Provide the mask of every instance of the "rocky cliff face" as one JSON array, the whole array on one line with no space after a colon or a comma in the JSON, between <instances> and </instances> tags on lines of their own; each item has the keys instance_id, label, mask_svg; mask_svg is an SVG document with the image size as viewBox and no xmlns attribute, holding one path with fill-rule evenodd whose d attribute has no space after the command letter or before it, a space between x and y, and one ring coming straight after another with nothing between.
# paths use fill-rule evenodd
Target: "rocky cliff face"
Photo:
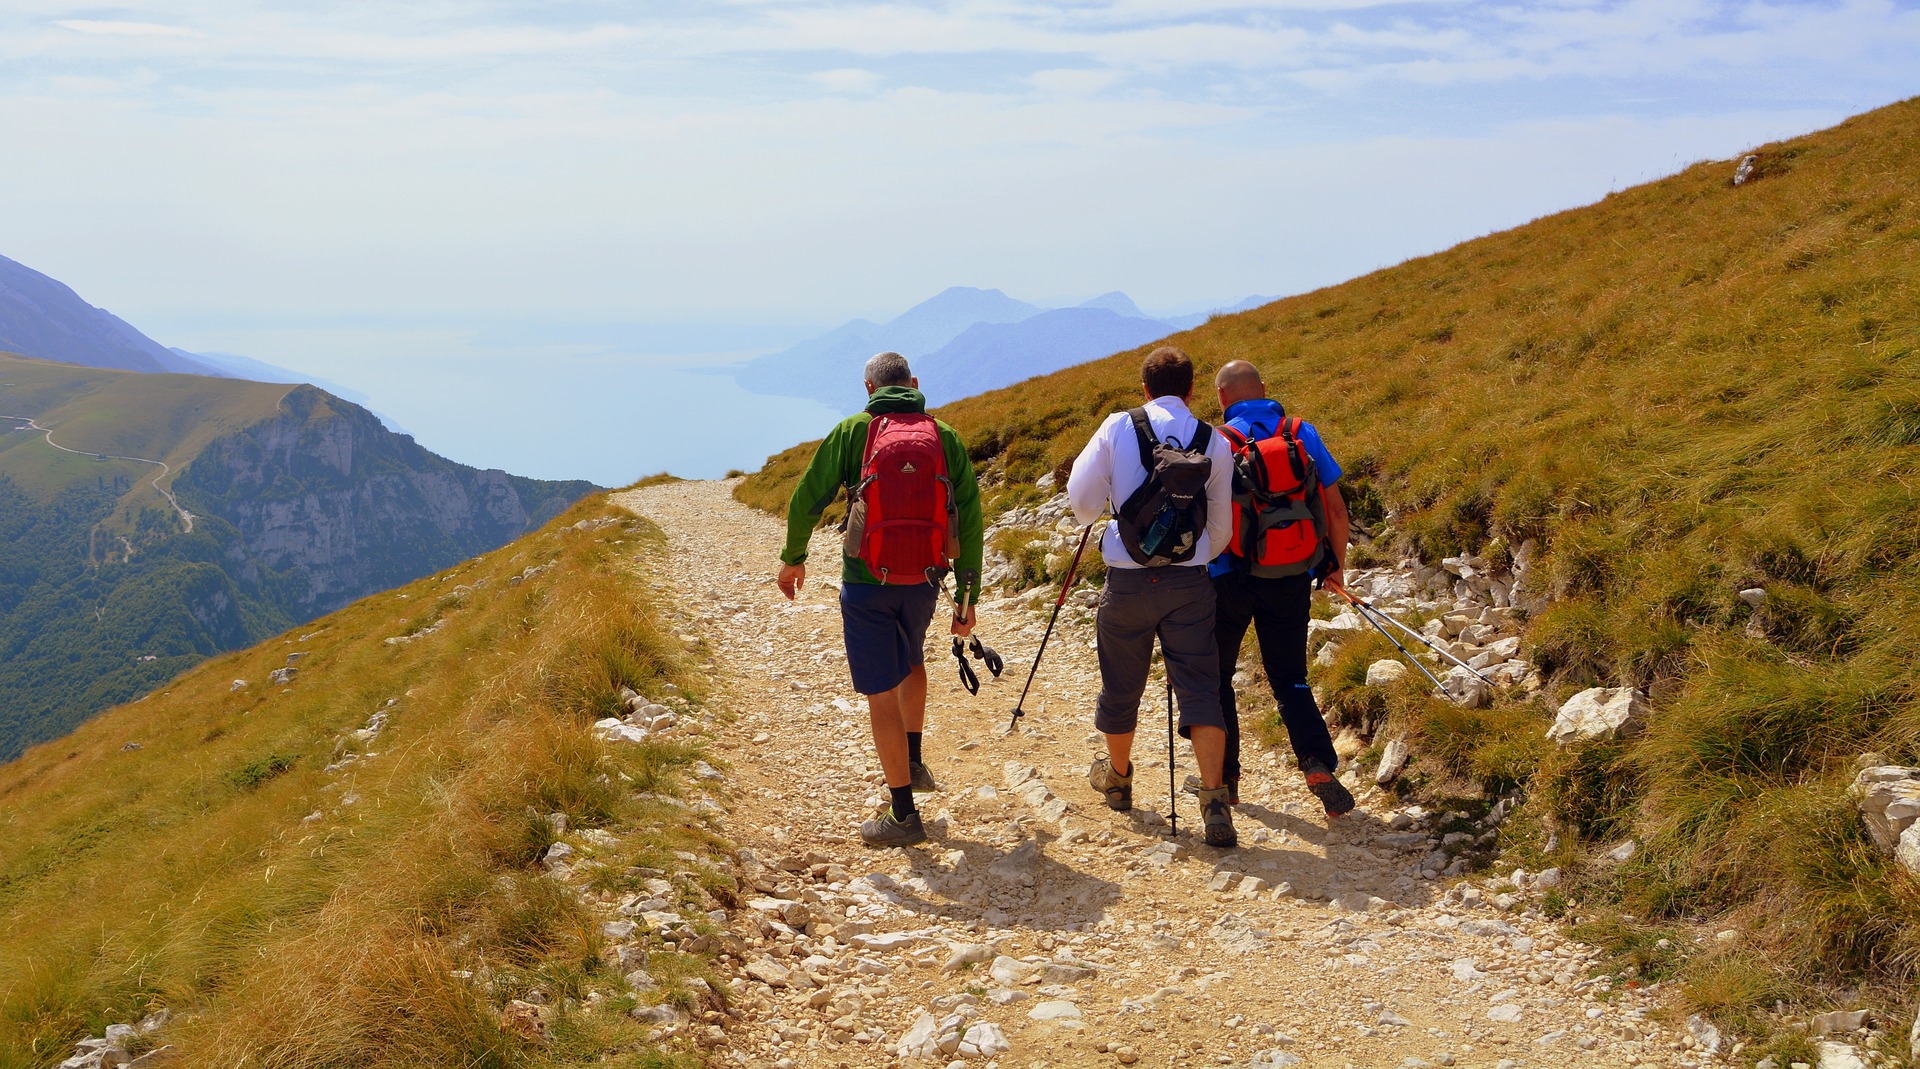
<instances>
[{"instance_id":1,"label":"rocky cliff face","mask_svg":"<svg viewBox=\"0 0 1920 1069\"><path fill-rule=\"evenodd\" d=\"M453 463L384 428L372 413L304 385L289 392L275 417L215 442L184 471L173 488L183 504L196 515L231 526L238 536L226 545L230 569L243 583L259 585L292 616L303 619L329 612L371 592L398 585L504 543L542 524L595 487L583 481L555 482L529 479Z\"/></svg>"}]
</instances>

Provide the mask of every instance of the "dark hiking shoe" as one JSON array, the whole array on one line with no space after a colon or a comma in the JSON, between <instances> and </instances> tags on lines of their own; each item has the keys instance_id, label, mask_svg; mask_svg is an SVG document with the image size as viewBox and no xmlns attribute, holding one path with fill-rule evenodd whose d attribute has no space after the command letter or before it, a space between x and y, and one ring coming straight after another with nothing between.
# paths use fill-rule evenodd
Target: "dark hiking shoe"
<instances>
[{"instance_id":1,"label":"dark hiking shoe","mask_svg":"<svg viewBox=\"0 0 1920 1069\"><path fill-rule=\"evenodd\" d=\"M1307 787L1322 803L1328 817L1337 817L1353 811L1355 801L1348 789L1323 766L1313 762L1304 768Z\"/></svg>"},{"instance_id":2,"label":"dark hiking shoe","mask_svg":"<svg viewBox=\"0 0 1920 1069\"><path fill-rule=\"evenodd\" d=\"M1219 848L1231 848L1237 845L1237 836L1232 822L1229 799L1229 788L1223 786L1210 790L1202 790L1198 792L1204 825L1204 840L1207 845Z\"/></svg>"},{"instance_id":3,"label":"dark hiking shoe","mask_svg":"<svg viewBox=\"0 0 1920 1069\"><path fill-rule=\"evenodd\" d=\"M904 820L896 819L890 806L881 806L873 818L862 823L859 830L862 841L870 847L906 847L924 843L927 839L921 816L917 811Z\"/></svg>"},{"instance_id":4,"label":"dark hiking shoe","mask_svg":"<svg viewBox=\"0 0 1920 1069\"><path fill-rule=\"evenodd\" d=\"M1225 785L1228 790L1228 805L1239 805L1241 800L1238 789L1239 777L1227 778ZM1197 795L1201 793L1203 789L1201 779L1196 775L1190 774L1183 780L1183 792Z\"/></svg>"},{"instance_id":5,"label":"dark hiking shoe","mask_svg":"<svg viewBox=\"0 0 1920 1069\"><path fill-rule=\"evenodd\" d=\"M922 793L929 792L934 792L939 789L926 765L921 762L910 762L910 785L913 791Z\"/></svg>"},{"instance_id":6,"label":"dark hiking shoe","mask_svg":"<svg viewBox=\"0 0 1920 1069\"><path fill-rule=\"evenodd\" d=\"M1125 777L1113 772L1109 758L1103 756L1093 760L1088 777L1089 784L1097 791L1102 793L1109 808L1116 811L1127 811L1131 809L1131 771Z\"/></svg>"}]
</instances>

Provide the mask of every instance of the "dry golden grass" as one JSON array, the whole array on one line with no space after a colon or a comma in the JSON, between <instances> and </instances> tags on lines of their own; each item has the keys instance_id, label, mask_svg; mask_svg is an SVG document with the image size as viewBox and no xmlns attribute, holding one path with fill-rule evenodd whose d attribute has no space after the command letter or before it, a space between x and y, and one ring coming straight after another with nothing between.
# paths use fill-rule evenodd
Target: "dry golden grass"
<instances>
[{"instance_id":1,"label":"dry golden grass","mask_svg":"<svg viewBox=\"0 0 1920 1069\"><path fill-rule=\"evenodd\" d=\"M279 1066L477 1066L670 1063L621 1012L634 1003L599 959L599 930L575 897L540 875L534 863L551 838L545 814L566 813L571 828L605 827L627 834L625 852L592 876L609 890L624 886L630 862L687 870L671 849L711 854L716 843L677 808L635 797L637 790L673 792L696 750L684 744L606 747L587 731L626 684L654 696L668 680L696 686L659 634L633 558L644 542L658 552L658 534L594 497L536 534L478 560L355 605L260 647L213 660L143 701L114 710L0 770L0 1026L0 1067L50 1065L75 1039L164 1005L179 1015L166 1034L188 1064ZM599 1011L559 1010L551 1047L532 1048L499 1029L499 1003L539 985L557 1006L593 987L610 997ZM341 741L393 698L390 727L369 745ZM698 976L705 966L662 950L655 969L663 978ZM276 689L265 677L292 652L307 652L292 686ZM359 748L378 751L339 775L324 766ZM383 641L437 620L440 630L396 648ZM557 566L515 587L506 581L531 564ZM580 531L571 523L616 514L621 525ZM686 987L667 985L664 996L690 1001Z\"/></svg>"},{"instance_id":2,"label":"dry golden grass","mask_svg":"<svg viewBox=\"0 0 1920 1069\"><path fill-rule=\"evenodd\" d=\"M1559 694L1592 683L1646 686L1659 712L1646 738L1618 753L1548 754L1526 735L1545 727L1541 710L1502 710L1469 719L1411 703L1398 714L1429 745L1429 759L1492 781L1524 779L1576 833L1647 838L1635 863L1586 887L1588 901L1635 909L1657 924L1710 919L1745 924L1759 959L1805 993L1807 981L1909 985L1920 976L1920 890L1869 850L1841 790L1862 750L1914 765L1920 758L1920 293L1920 100L1906 100L1798 140L1760 147L1760 179L1734 188L1731 161L1707 162L1603 200L1335 286L1213 321L1169 340L1193 355L1204 381L1227 359L1253 360L1288 410L1316 422L1348 473L1343 483L1357 519L1389 544L1429 559L1541 540L1557 603L1528 633ZM1139 350L975 397L939 410L969 440L991 497L1030 499L1036 476L1064 468L1103 415L1136 402ZM740 500L778 513L811 444L778 455L739 488ZM1697 999L1732 1018L1776 985L1720 965L1731 1000ZM1758 585L1770 596L1753 611L1735 593ZM1205 418L1218 412L1204 389L1194 408Z\"/></svg>"}]
</instances>

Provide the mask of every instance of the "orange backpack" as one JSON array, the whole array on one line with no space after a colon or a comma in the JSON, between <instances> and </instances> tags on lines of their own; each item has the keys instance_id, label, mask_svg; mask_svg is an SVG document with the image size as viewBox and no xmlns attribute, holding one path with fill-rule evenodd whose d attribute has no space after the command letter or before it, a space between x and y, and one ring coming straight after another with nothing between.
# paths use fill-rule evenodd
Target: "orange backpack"
<instances>
[{"instance_id":1,"label":"orange backpack","mask_svg":"<svg viewBox=\"0 0 1920 1069\"><path fill-rule=\"evenodd\" d=\"M1300 418L1283 418L1272 437L1252 440L1228 425L1219 428L1232 446L1235 460L1233 530L1229 548L1234 569L1258 577L1281 577L1307 573L1318 577L1325 574L1335 557L1329 538L1322 486L1315 463L1300 437Z\"/></svg>"}]
</instances>

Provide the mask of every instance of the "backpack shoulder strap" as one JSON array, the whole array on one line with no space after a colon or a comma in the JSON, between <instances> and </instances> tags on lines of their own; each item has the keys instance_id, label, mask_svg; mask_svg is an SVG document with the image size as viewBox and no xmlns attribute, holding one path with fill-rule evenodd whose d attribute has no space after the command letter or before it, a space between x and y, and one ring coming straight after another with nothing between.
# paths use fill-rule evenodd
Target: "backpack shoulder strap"
<instances>
[{"instance_id":1,"label":"backpack shoulder strap","mask_svg":"<svg viewBox=\"0 0 1920 1069\"><path fill-rule=\"evenodd\" d=\"M849 484L849 491L854 492L866 481L866 469L872 455L878 435L882 427L883 415L873 415L868 422L858 465L856 467L857 474L854 482Z\"/></svg>"},{"instance_id":2,"label":"backpack shoulder strap","mask_svg":"<svg viewBox=\"0 0 1920 1069\"><path fill-rule=\"evenodd\" d=\"M1211 437L1213 428L1206 422L1195 417L1196 426L1187 445L1188 451L1205 453L1210 446Z\"/></svg>"},{"instance_id":3,"label":"backpack shoulder strap","mask_svg":"<svg viewBox=\"0 0 1920 1069\"><path fill-rule=\"evenodd\" d=\"M1144 407L1137 407L1129 410L1128 414L1136 436L1141 462L1144 470L1151 475L1155 465L1153 451L1158 442L1152 430Z\"/></svg>"},{"instance_id":4,"label":"backpack shoulder strap","mask_svg":"<svg viewBox=\"0 0 1920 1069\"><path fill-rule=\"evenodd\" d=\"M1229 424L1222 424L1218 429L1219 433L1226 439L1231 447L1237 451L1243 451L1249 443L1248 437Z\"/></svg>"}]
</instances>

